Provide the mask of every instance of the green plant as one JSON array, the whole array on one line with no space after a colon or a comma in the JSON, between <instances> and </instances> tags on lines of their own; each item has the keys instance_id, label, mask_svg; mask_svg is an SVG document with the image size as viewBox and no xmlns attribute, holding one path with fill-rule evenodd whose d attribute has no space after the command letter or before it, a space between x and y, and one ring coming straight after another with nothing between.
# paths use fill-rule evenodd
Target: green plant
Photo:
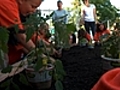
<instances>
[{"instance_id":1,"label":"green plant","mask_svg":"<svg viewBox=\"0 0 120 90\"><path fill-rule=\"evenodd\" d=\"M102 39L102 51L106 58L107 57L116 59L120 59L120 30L116 30L111 32L113 33L110 35L106 35L103 37L102 37L101 41ZM104 38L106 39L103 39Z\"/></svg>"},{"instance_id":2,"label":"green plant","mask_svg":"<svg viewBox=\"0 0 120 90\"><path fill-rule=\"evenodd\" d=\"M62 21L60 22L53 22L55 31L54 37L55 35L55 47L58 48L62 48L60 49L65 48L70 48L69 39L70 34L75 32L76 31L76 27L74 23L70 23L66 24L62 23ZM57 19L57 20L62 18L66 17L66 15L64 16Z\"/></svg>"},{"instance_id":3,"label":"green plant","mask_svg":"<svg viewBox=\"0 0 120 90\"><path fill-rule=\"evenodd\" d=\"M31 62L28 63L32 64L31 63L35 66L33 66L36 71L38 71L40 68L45 67L48 65L46 64L52 63L54 66L53 72L53 76L56 82L55 84L56 90L63 90L63 87L61 82L63 79L64 74L65 76L65 70L64 72L63 66L61 61L57 59L57 60L54 61L56 62L50 62L52 61L50 55L50 54L53 50L53 48L50 44L50 46L47 46L42 40L40 41L37 43L36 42L36 46L34 50L32 50L32 54L31 52L29 56L30 60L31 61L31 57L32 58L32 62ZM45 23L52 15L52 13L48 16L45 18L41 17L40 13L39 12L32 15L34 16L31 16L31 21L28 20L27 22L31 22L31 25L29 25L33 27L33 29L29 29L28 28L26 35L27 33L28 38L26 39L29 40L32 35L33 31L34 28L35 31L34 31L36 34L36 41L38 41L37 39L38 35L37 37L39 31L38 30L39 23L40 24L44 22ZM50 48L50 52L48 49L46 48ZM45 56L43 55L44 53L45 55ZM31 28L30 26L29 28Z\"/></svg>"},{"instance_id":4,"label":"green plant","mask_svg":"<svg viewBox=\"0 0 120 90\"><path fill-rule=\"evenodd\" d=\"M39 71L39 69L43 68L41 67L45 67L48 65L46 64L52 63L54 66L53 73L51 74L54 78L56 82L55 83L56 90L63 90L62 82L60 81L62 81L65 74L65 73L61 60L58 60L58 59L53 62L51 62L51 59L50 54L52 51L53 50L51 45L49 46L47 46L42 40L38 42L36 42L36 46L29 54L25 56L25 59L27 59L27 66L31 66L32 64L32 68L33 67L35 71ZM30 16L31 17L27 19L25 23L23 23L26 27L26 34L27 36L26 41L27 41L32 37L33 33L36 33L36 41L38 41L37 38L39 25L42 23L47 21L52 15L53 14L51 14L45 18L41 17L41 15L39 11L34 14ZM9 79L5 82L1 84L2 87L6 87L7 90L11 89L10 88L10 86L8 85L12 84L14 88L15 89L20 90L19 86L17 84L13 82L13 78L15 74L20 67L24 66L24 59L19 65L16 70L14 74L11 79ZM20 82L26 85L28 85L27 79L26 78L24 74L20 74ZM14 68L13 66L9 65L9 66L3 69L2 72L5 73L10 73L12 69L13 68ZM16 27L16 33L18 29L16 26L15 29ZM51 49L48 51L47 47ZM1 39L3 39L2 37ZM2 29L3 31L3 28Z\"/></svg>"},{"instance_id":5,"label":"green plant","mask_svg":"<svg viewBox=\"0 0 120 90\"><path fill-rule=\"evenodd\" d=\"M6 30L6 28L3 27L0 27L0 67L1 69L3 68L6 67L7 61L5 60L6 58L5 58L5 55L8 52L8 47L7 47L8 38L9 38L8 31ZM5 62L6 61L6 62Z\"/></svg>"}]
</instances>

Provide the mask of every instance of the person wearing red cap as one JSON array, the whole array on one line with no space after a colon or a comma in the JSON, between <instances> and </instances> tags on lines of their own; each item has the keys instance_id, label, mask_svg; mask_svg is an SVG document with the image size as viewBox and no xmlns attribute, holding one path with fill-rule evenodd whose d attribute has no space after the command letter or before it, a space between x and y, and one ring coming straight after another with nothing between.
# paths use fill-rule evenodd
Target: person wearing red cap
<instances>
[{"instance_id":1,"label":"person wearing red cap","mask_svg":"<svg viewBox=\"0 0 120 90\"><path fill-rule=\"evenodd\" d=\"M103 75L93 87L91 90L120 90L120 68L116 68L114 69L113 69L109 71L104 74Z\"/></svg>"}]
</instances>

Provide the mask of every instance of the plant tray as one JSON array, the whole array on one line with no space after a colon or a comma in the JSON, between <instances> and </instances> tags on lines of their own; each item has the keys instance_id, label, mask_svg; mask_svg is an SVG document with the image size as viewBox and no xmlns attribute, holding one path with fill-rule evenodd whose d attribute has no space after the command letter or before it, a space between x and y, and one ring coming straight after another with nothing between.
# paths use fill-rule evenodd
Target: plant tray
<instances>
[{"instance_id":1,"label":"plant tray","mask_svg":"<svg viewBox=\"0 0 120 90\"><path fill-rule=\"evenodd\" d=\"M120 59L117 59L106 57L103 55L101 55L101 59L102 58L109 61L120 62Z\"/></svg>"}]
</instances>

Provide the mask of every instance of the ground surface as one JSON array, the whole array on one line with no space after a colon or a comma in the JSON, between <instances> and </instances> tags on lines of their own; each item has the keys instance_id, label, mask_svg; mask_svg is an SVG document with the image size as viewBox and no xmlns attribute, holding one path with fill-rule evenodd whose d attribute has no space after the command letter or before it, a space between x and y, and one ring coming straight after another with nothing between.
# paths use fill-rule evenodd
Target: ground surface
<instances>
[{"instance_id":1,"label":"ground surface","mask_svg":"<svg viewBox=\"0 0 120 90\"><path fill-rule=\"evenodd\" d=\"M64 67L65 70L67 74L63 82L64 88L64 90L90 90L98 80L103 73L105 72L102 67L102 60L100 56L101 54L100 47L95 47L95 48L91 50L86 47L82 47L77 46L73 47L69 50L67 51L63 51L63 54L61 59L63 63ZM53 87L49 90L56 90L54 89L53 88Z\"/></svg>"},{"instance_id":2,"label":"ground surface","mask_svg":"<svg viewBox=\"0 0 120 90\"><path fill-rule=\"evenodd\" d=\"M76 47L73 47L69 50L63 50L63 55L62 53L61 61L63 62L64 68L66 72L66 75L63 82L64 88L64 90L90 90L98 80L105 71L102 68L102 60L100 56L101 54L100 47L95 47L95 48L91 50L86 47L74 46ZM27 86L27 87L19 83L19 86L22 88L19 90L36 90L32 88ZM49 90L55 90L53 83L51 87ZM18 83L18 77L17 75L15 79L16 83ZM0 90L2 90L1 88ZM13 90L12 88L11 90Z\"/></svg>"}]
</instances>

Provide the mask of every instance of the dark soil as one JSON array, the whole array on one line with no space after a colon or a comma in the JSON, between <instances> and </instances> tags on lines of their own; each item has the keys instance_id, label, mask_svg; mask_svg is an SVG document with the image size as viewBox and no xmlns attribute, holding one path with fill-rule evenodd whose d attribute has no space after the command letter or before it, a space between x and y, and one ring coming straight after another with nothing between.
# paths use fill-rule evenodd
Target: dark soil
<instances>
[{"instance_id":1,"label":"dark soil","mask_svg":"<svg viewBox=\"0 0 120 90\"><path fill-rule=\"evenodd\" d=\"M63 50L63 54L61 59L63 63L65 71L66 71L67 75L66 74L65 78L63 82L64 88L64 90L90 90L98 80L101 76L105 72L102 67L102 63L103 59L102 60L100 56L101 54L100 46L98 46L93 49L89 49L86 47L75 46L73 47L69 50ZM49 90L56 90L54 89L53 88L53 87Z\"/></svg>"},{"instance_id":2,"label":"dark soil","mask_svg":"<svg viewBox=\"0 0 120 90\"><path fill-rule=\"evenodd\" d=\"M90 90L93 86L98 80L103 73L101 60L100 55L100 48L96 48L92 50L88 49L87 47L83 48L78 47L74 47L69 51L64 53L63 55L64 55L62 60L63 60L64 67L67 74L66 78L65 79L64 84L65 90Z\"/></svg>"},{"instance_id":3,"label":"dark soil","mask_svg":"<svg viewBox=\"0 0 120 90\"><path fill-rule=\"evenodd\" d=\"M66 75L63 82L64 90L90 90L98 80L105 71L102 68L102 60L100 56L101 54L100 46L99 48L98 46L93 49L89 49L86 47L75 46L73 47L72 47L68 50L63 50L62 56L61 59L62 63L63 61L64 68L66 72ZM20 84L21 90L27 90L27 89L31 90L35 90L30 87L26 87L26 86ZM54 82L49 90L55 90L54 84ZM18 77L19 76L16 76L16 80ZM2 90L1 88L0 90Z\"/></svg>"}]
</instances>

